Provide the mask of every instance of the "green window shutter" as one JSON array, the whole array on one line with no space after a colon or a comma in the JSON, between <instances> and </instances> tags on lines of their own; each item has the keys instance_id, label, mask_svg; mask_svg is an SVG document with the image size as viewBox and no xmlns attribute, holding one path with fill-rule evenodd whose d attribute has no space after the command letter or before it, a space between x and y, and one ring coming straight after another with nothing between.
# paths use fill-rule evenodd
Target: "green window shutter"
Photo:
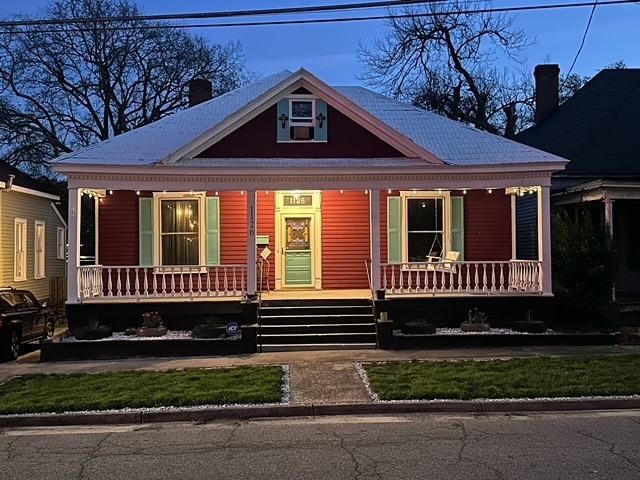
<instances>
[{"instance_id":1,"label":"green window shutter","mask_svg":"<svg viewBox=\"0 0 640 480\"><path fill-rule=\"evenodd\" d=\"M316 114L315 133L315 141L327 141L328 124L327 111L327 104L324 100L317 99L315 103ZM321 127L320 122L317 117L319 117L321 114L323 119Z\"/></svg>"},{"instance_id":2,"label":"green window shutter","mask_svg":"<svg viewBox=\"0 0 640 480\"><path fill-rule=\"evenodd\" d=\"M154 266L154 198L139 198L139 262L141 266Z\"/></svg>"},{"instance_id":3,"label":"green window shutter","mask_svg":"<svg viewBox=\"0 0 640 480\"><path fill-rule=\"evenodd\" d=\"M290 141L290 125L289 118L290 114L289 109L289 99L285 98L278 101L277 106L277 114L276 118L277 128L277 141ZM284 122L284 127L283 129L282 115L288 118Z\"/></svg>"},{"instance_id":4,"label":"green window shutter","mask_svg":"<svg viewBox=\"0 0 640 480\"><path fill-rule=\"evenodd\" d=\"M458 259L460 260L464 260L464 197L460 196L451 196L451 250L460 252Z\"/></svg>"},{"instance_id":5,"label":"green window shutter","mask_svg":"<svg viewBox=\"0 0 640 480\"><path fill-rule=\"evenodd\" d=\"M387 197L388 243L388 263L402 263L402 197Z\"/></svg>"},{"instance_id":6,"label":"green window shutter","mask_svg":"<svg viewBox=\"0 0 640 480\"><path fill-rule=\"evenodd\" d=\"M219 197L206 197L206 265L220 265L220 235L219 212Z\"/></svg>"}]
</instances>

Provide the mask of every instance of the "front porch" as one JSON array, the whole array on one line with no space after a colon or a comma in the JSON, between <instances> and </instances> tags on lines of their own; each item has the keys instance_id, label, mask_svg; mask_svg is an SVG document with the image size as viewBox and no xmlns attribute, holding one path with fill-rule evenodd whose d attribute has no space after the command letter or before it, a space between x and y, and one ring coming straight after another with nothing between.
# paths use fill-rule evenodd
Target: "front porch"
<instances>
[{"instance_id":1,"label":"front porch","mask_svg":"<svg viewBox=\"0 0 640 480\"><path fill-rule=\"evenodd\" d=\"M257 288L253 294L247 292L247 265L150 267L136 266L109 266L95 265L78 267L78 303L136 303L183 301L227 301L231 299L243 299L257 293L263 300L322 299L337 299L372 298L375 290L384 290L388 297L416 296L539 295L543 293L541 281L542 262L534 261L513 260L509 261L475 262L466 261L446 262L412 262L396 264L384 263L379 266L379 284L370 283L368 289L333 289L327 290L305 289L264 290L264 280L259 269L257 276ZM367 276L371 278L371 261L367 261Z\"/></svg>"}]
</instances>

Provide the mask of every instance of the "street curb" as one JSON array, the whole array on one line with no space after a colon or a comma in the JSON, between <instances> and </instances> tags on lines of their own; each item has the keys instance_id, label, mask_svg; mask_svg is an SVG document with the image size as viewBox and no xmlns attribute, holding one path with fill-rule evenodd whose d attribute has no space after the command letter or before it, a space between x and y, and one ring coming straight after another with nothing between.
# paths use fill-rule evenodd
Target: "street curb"
<instances>
[{"instance_id":1,"label":"street curb","mask_svg":"<svg viewBox=\"0 0 640 480\"><path fill-rule=\"evenodd\" d=\"M270 405L266 406L202 408L167 410L150 410L126 412L92 412L53 414L11 415L0 416L0 428L17 427L31 427L141 424L171 422L206 422L220 420L246 420L254 418L277 418L309 416L426 413L478 413L553 412L640 409L640 398L590 398L586 399L526 400L439 401L423 402L385 402L346 404Z\"/></svg>"}]
</instances>

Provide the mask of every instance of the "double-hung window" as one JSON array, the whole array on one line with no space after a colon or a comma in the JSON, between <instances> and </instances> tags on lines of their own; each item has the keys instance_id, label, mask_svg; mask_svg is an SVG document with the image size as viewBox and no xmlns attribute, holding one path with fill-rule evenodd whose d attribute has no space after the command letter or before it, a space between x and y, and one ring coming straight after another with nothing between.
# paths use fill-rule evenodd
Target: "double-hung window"
<instances>
[{"instance_id":1,"label":"double-hung window","mask_svg":"<svg viewBox=\"0 0 640 480\"><path fill-rule=\"evenodd\" d=\"M464 212L462 196L451 196L449 192L443 191L402 191L399 196L388 197L388 263L425 262L430 261L436 258L442 258L450 251L458 251L460 261L463 257L464 243Z\"/></svg>"},{"instance_id":2,"label":"double-hung window","mask_svg":"<svg viewBox=\"0 0 640 480\"><path fill-rule=\"evenodd\" d=\"M15 220L14 235L14 281L27 281L27 223L26 219L16 218Z\"/></svg>"},{"instance_id":3,"label":"double-hung window","mask_svg":"<svg viewBox=\"0 0 640 480\"><path fill-rule=\"evenodd\" d=\"M66 246L66 238L65 229L57 226L56 245L56 251L57 259L61 260L65 260Z\"/></svg>"},{"instance_id":4,"label":"double-hung window","mask_svg":"<svg viewBox=\"0 0 640 480\"><path fill-rule=\"evenodd\" d=\"M206 197L206 192L155 192L152 198L139 198L140 244L140 264L144 266L170 267L215 265L219 264L219 206L218 197Z\"/></svg>"},{"instance_id":5,"label":"double-hung window","mask_svg":"<svg viewBox=\"0 0 640 480\"><path fill-rule=\"evenodd\" d=\"M34 278L38 279L45 278L45 221L35 221L34 253Z\"/></svg>"}]
</instances>

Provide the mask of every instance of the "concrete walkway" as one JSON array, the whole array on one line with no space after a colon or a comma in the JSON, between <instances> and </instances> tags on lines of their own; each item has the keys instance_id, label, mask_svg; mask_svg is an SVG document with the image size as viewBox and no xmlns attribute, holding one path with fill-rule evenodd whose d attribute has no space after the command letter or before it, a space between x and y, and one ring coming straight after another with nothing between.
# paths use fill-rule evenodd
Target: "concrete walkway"
<instances>
[{"instance_id":1,"label":"concrete walkway","mask_svg":"<svg viewBox=\"0 0 640 480\"><path fill-rule=\"evenodd\" d=\"M190 368L230 367L248 365L289 365L291 396L289 405L276 408L258 407L236 411L224 409L226 417L220 411L210 412L207 418L244 418L248 416L273 416L357 413L378 413L396 411L433 411L438 408L448 411L504 411L556 409L548 401L528 404L493 401L487 405L476 402L445 402L440 406L433 404L395 404L373 403L366 391L353 362L437 361L442 360L526 358L542 356L600 355L640 354L640 346L539 346L535 347L472 348L397 351L391 350L355 350L275 352L230 356L204 357L155 358L38 363L39 351L24 355L14 362L0 364L0 383L19 375L40 373L45 374L90 373L131 370L160 370ZM571 401L559 409L608 408L640 408L640 398L618 402ZM143 422L146 416L150 421L193 420L190 414L135 414L111 417L113 423ZM110 421L101 414L93 417L85 416L86 423L102 423ZM48 424L45 415L30 420L31 424ZM0 416L0 426L15 425L11 419ZM58 415L53 424L64 424L64 418ZM80 422L77 418L69 416L71 423ZM204 413L199 411L200 419Z\"/></svg>"}]
</instances>

